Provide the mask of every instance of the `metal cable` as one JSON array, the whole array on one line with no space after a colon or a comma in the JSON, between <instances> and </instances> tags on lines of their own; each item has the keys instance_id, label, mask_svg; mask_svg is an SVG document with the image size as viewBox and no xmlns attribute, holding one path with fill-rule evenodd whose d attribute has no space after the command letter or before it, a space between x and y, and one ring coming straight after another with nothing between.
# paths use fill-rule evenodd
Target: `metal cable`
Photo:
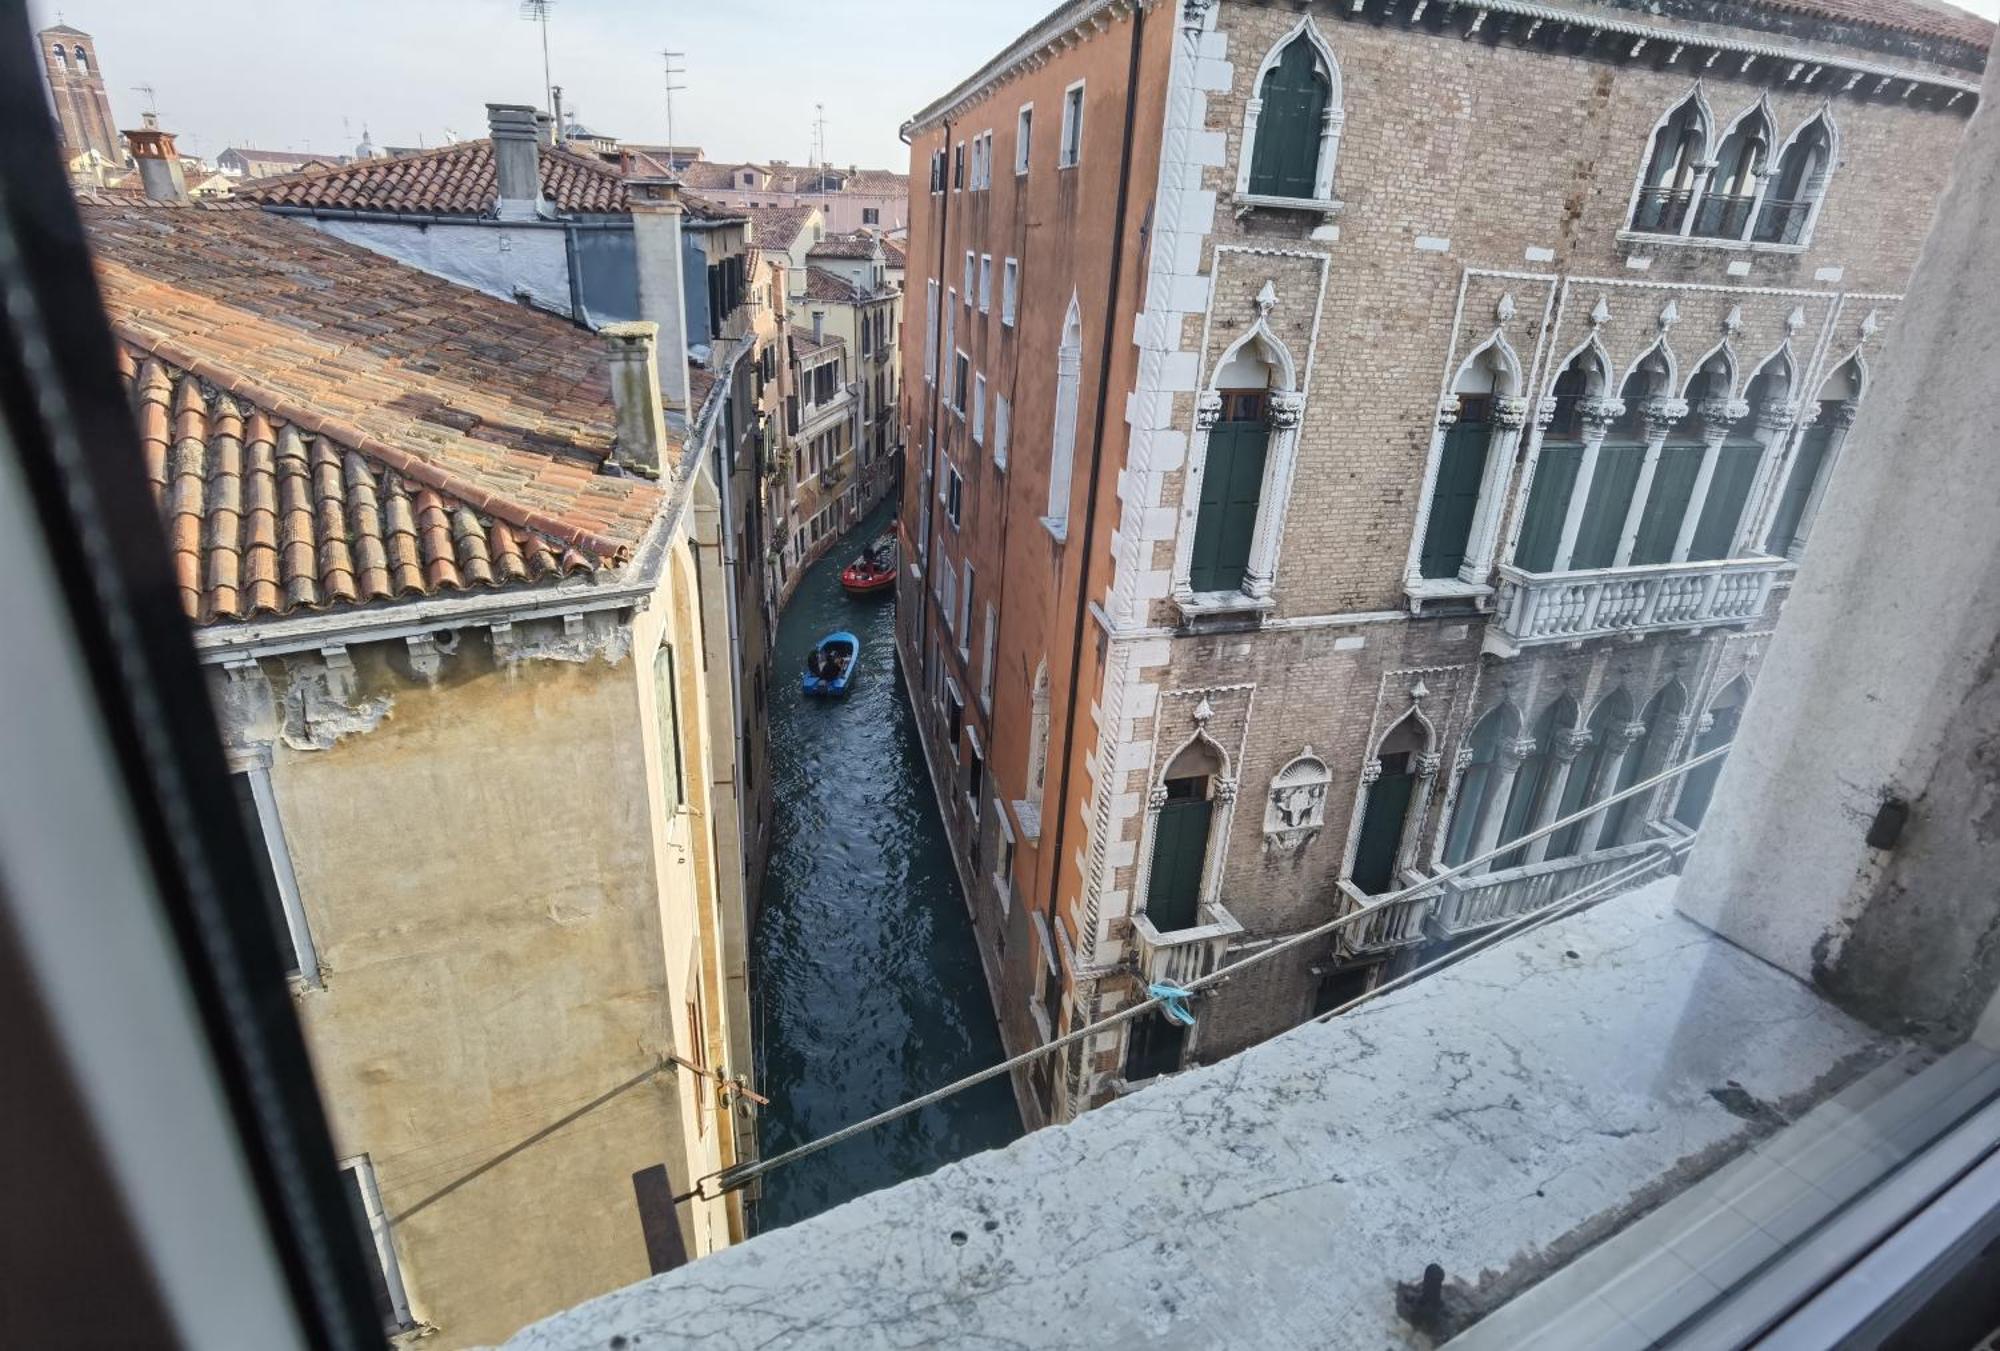
<instances>
[{"instance_id":1,"label":"metal cable","mask_svg":"<svg viewBox=\"0 0 2000 1351\"><path fill-rule=\"evenodd\" d=\"M830 1133L764 1159L702 1176L689 1194L711 1200L789 1164L901 1118L1163 1006L1164 999L1152 997L1006 1060ZM1254 965L1328 936L1347 925L1467 873L1526 844L1558 832L1727 754L1731 744L1724 744L1661 771L1599 801L1336 918L1299 933L1187 983L1183 988L1193 994L1221 983ZM1523 918L1534 918L1545 913L1538 910Z\"/></svg>"}]
</instances>

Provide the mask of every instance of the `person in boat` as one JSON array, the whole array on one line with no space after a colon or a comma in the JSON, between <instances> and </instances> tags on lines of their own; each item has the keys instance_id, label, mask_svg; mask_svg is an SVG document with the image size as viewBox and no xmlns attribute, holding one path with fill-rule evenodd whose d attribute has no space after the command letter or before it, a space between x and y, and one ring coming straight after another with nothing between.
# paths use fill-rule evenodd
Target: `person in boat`
<instances>
[{"instance_id":1,"label":"person in boat","mask_svg":"<svg viewBox=\"0 0 2000 1351\"><path fill-rule=\"evenodd\" d=\"M824 677L826 673L821 652L816 648L809 653L807 664L808 673L817 678Z\"/></svg>"},{"instance_id":2,"label":"person in boat","mask_svg":"<svg viewBox=\"0 0 2000 1351\"><path fill-rule=\"evenodd\" d=\"M846 658L844 653L835 651L828 653L826 661L826 677L837 681L844 673L846 666Z\"/></svg>"}]
</instances>

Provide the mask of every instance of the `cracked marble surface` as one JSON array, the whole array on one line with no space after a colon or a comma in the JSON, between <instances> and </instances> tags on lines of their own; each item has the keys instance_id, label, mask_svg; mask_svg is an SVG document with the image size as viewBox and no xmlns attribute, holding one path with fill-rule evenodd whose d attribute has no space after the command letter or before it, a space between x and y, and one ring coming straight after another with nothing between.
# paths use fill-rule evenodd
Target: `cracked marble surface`
<instances>
[{"instance_id":1,"label":"cracked marble surface","mask_svg":"<svg viewBox=\"0 0 2000 1351\"><path fill-rule=\"evenodd\" d=\"M1310 1024L1227 1061L1165 1080L1097 1111L585 1304L518 1332L507 1348L820 1347L1378 1347L1430 1344L1398 1317L1396 1288L1438 1261L1454 1291L1499 1295L1565 1259L1589 1228L1656 1202L1689 1171L1710 1168L1894 1048L1800 984L1674 912L1670 878L1496 948L1330 1024Z\"/></svg>"}]
</instances>

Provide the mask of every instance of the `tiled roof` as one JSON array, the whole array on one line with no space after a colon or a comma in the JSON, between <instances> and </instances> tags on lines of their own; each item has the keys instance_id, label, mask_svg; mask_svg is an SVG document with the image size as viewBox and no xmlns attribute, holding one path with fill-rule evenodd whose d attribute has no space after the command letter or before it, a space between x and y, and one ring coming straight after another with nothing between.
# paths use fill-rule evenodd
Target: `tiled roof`
<instances>
[{"instance_id":1,"label":"tiled roof","mask_svg":"<svg viewBox=\"0 0 2000 1351\"><path fill-rule=\"evenodd\" d=\"M710 190L761 191L788 193L809 192L820 171L812 167L777 164L762 165L751 162L728 163L705 161L687 165L681 175L688 186ZM845 181L840 191L884 195L908 196L908 174L885 170L853 170L830 167L826 172ZM745 188L739 181L741 172L746 169L769 175L769 180Z\"/></svg>"},{"instance_id":2,"label":"tiled roof","mask_svg":"<svg viewBox=\"0 0 2000 1351\"><path fill-rule=\"evenodd\" d=\"M735 186L734 175L741 166L704 161L687 165L680 175L684 184L692 188L712 190L728 189Z\"/></svg>"},{"instance_id":3,"label":"tiled roof","mask_svg":"<svg viewBox=\"0 0 2000 1351\"><path fill-rule=\"evenodd\" d=\"M318 165L334 166L340 162L338 156L308 152L274 151L237 147L228 147L221 154L234 155L246 160L254 160L276 164L289 164L301 166Z\"/></svg>"},{"instance_id":4,"label":"tiled roof","mask_svg":"<svg viewBox=\"0 0 2000 1351\"><path fill-rule=\"evenodd\" d=\"M775 208L748 208L743 211L752 223L755 237L760 245L770 249L788 251L809 224L817 208L809 206Z\"/></svg>"},{"instance_id":5,"label":"tiled roof","mask_svg":"<svg viewBox=\"0 0 2000 1351\"><path fill-rule=\"evenodd\" d=\"M820 267L809 267L806 272L804 298L810 300L841 303L856 303L868 299L868 293L855 285L839 274Z\"/></svg>"},{"instance_id":6,"label":"tiled roof","mask_svg":"<svg viewBox=\"0 0 2000 1351\"><path fill-rule=\"evenodd\" d=\"M490 140L466 141L402 158L371 160L243 185L240 193L266 205L448 215L487 215L494 210L498 189ZM540 147L538 161L543 196L561 212L576 214L619 214L629 209L623 181L615 166L557 147Z\"/></svg>"},{"instance_id":7,"label":"tiled roof","mask_svg":"<svg viewBox=\"0 0 2000 1351\"><path fill-rule=\"evenodd\" d=\"M805 329L794 326L789 330L795 357L815 354L823 350L844 346L843 340L836 335L828 334L815 338L809 329Z\"/></svg>"},{"instance_id":8,"label":"tiled roof","mask_svg":"<svg viewBox=\"0 0 2000 1351\"><path fill-rule=\"evenodd\" d=\"M1855 23L1966 43L1985 49L1991 47L1996 31L1994 23L1937 0L1756 0L1761 8L1807 15L1844 23Z\"/></svg>"},{"instance_id":9,"label":"tiled roof","mask_svg":"<svg viewBox=\"0 0 2000 1351\"><path fill-rule=\"evenodd\" d=\"M662 501L658 484L606 470L613 425L606 360L596 339L561 320L442 281L266 212L119 202L97 195L79 202L94 249L101 288L134 395L147 467L168 526L183 603L198 623L357 605L465 589L525 585L621 565L643 537Z\"/></svg>"},{"instance_id":10,"label":"tiled roof","mask_svg":"<svg viewBox=\"0 0 2000 1351\"><path fill-rule=\"evenodd\" d=\"M907 260L907 250L902 242L885 236L882 241L886 265L897 268L906 268Z\"/></svg>"},{"instance_id":11,"label":"tiled roof","mask_svg":"<svg viewBox=\"0 0 2000 1351\"><path fill-rule=\"evenodd\" d=\"M807 257L826 257L852 259L872 259L875 255L879 239L873 234L865 231L851 234L829 234L813 245Z\"/></svg>"},{"instance_id":12,"label":"tiled roof","mask_svg":"<svg viewBox=\"0 0 2000 1351\"><path fill-rule=\"evenodd\" d=\"M849 175L846 190L850 192L878 195L908 196L909 176L905 173L886 170L855 170Z\"/></svg>"}]
</instances>

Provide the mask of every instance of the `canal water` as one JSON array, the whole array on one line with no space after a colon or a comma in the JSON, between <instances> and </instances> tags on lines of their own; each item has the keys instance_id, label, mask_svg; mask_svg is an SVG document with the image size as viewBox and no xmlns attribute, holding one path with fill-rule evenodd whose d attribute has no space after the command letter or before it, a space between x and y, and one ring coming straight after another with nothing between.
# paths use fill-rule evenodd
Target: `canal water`
<instances>
[{"instance_id":1,"label":"canal water","mask_svg":"<svg viewBox=\"0 0 2000 1351\"><path fill-rule=\"evenodd\" d=\"M892 520L887 506L807 572L780 620L771 683L769 766L776 800L773 837L752 956L753 1000L760 1031L761 1089L772 1101L761 1113L761 1146L766 1158L1004 1059L971 928L922 755L912 711L896 670L891 596L852 601L839 589L838 572ZM766 1231L1017 1137L1022 1127L1004 1076L766 1176L756 1224ZM840 628L861 640L860 672L845 700L806 700L798 680L813 643Z\"/></svg>"}]
</instances>

